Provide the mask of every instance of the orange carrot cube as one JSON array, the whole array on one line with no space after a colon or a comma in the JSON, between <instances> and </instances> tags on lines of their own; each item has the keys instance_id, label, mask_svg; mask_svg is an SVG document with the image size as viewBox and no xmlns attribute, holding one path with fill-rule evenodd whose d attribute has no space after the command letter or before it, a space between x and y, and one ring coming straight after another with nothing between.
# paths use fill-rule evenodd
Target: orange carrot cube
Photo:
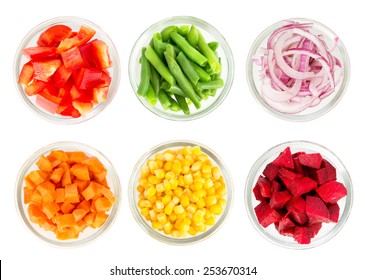
<instances>
[{"instance_id":1,"label":"orange carrot cube","mask_svg":"<svg viewBox=\"0 0 365 280\"><path fill-rule=\"evenodd\" d=\"M55 202L45 202L42 207L42 210L46 215L48 219L51 219L60 209L59 205Z\"/></svg>"},{"instance_id":2,"label":"orange carrot cube","mask_svg":"<svg viewBox=\"0 0 365 280\"><path fill-rule=\"evenodd\" d=\"M102 226L105 222L109 216L109 215L103 212L97 212L92 226L95 228L98 228Z\"/></svg>"},{"instance_id":3,"label":"orange carrot cube","mask_svg":"<svg viewBox=\"0 0 365 280\"><path fill-rule=\"evenodd\" d=\"M89 170L87 166L79 163L75 163L70 169L71 174L75 176L76 178L81 180L88 181L90 180Z\"/></svg>"},{"instance_id":4,"label":"orange carrot cube","mask_svg":"<svg viewBox=\"0 0 365 280\"><path fill-rule=\"evenodd\" d=\"M65 202L65 189L63 188L56 188L56 197L55 202L57 203L61 203Z\"/></svg>"},{"instance_id":5,"label":"orange carrot cube","mask_svg":"<svg viewBox=\"0 0 365 280\"><path fill-rule=\"evenodd\" d=\"M47 158L42 155L38 160L36 163L36 164L40 170L47 172L52 172L53 168L52 163L47 159L49 158Z\"/></svg>"},{"instance_id":6,"label":"orange carrot cube","mask_svg":"<svg viewBox=\"0 0 365 280\"><path fill-rule=\"evenodd\" d=\"M112 208L112 204L107 197L101 197L95 200L95 208L96 212L102 212L110 210L111 206Z\"/></svg>"},{"instance_id":7,"label":"orange carrot cube","mask_svg":"<svg viewBox=\"0 0 365 280\"><path fill-rule=\"evenodd\" d=\"M80 201L79 199L79 195L77 185L78 184L74 183L72 184L66 185L64 189L65 189L65 201L71 203L76 203Z\"/></svg>"},{"instance_id":8,"label":"orange carrot cube","mask_svg":"<svg viewBox=\"0 0 365 280\"><path fill-rule=\"evenodd\" d=\"M72 211L76 208L75 207L72 203L67 202L63 202L65 203L62 203L61 207L61 211L65 214L69 214L73 212Z\"/></svg>"},{"instance_id":9,"label":"orange carrot cube","mask_svg":"<svg viewBox=\"0 0 365 280\"><path fill-rule=\"evenodd\" d=\"M62 167L57 167L59 168L55 168L52 172L50 178L53 182L57 183L60 182L65 171L64 170Z\"/></svg>"}]
</instances>

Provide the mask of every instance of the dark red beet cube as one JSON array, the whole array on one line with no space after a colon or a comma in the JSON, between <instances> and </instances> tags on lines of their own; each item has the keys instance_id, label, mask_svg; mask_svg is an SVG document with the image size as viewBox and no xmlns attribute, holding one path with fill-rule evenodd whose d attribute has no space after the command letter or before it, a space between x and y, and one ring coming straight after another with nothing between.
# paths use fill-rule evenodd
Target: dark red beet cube
<instances>
[{"instance_id":1,"label":"dark red beet cube","mask_svg":"<svg viewBox=\"0 0 365 280\"><path fill-rule=\"evenodd\" d=\"M279 191L283 190L282 189L282 186L275 180L271 182L271 192L273 193Z\"/></svg>"},{"instance_id":2,"label":"dark red beet cube","mask_svg":"<svg viewBox=\"0 0 365 280\"><path fill-rule=\"evenodd\" d=\"M279 156L272 162L275 164L280 167L285 167L290 169L294 169L294 165L291 152L290 147L288 147L283 151L279 154Z\"/></svg>"},{"instance_id":3,"label":"dark red beet cube","mask_svg":"<svg viewBox=\"0 0 365 280\"><path fill-rule=\"evenodd\" d=\"M312 238L316 236L319 231L322 227L322 223L313 223L315 224L311 224L310 226L312 229L313 233Z\"/></svg>"},{"instance_id":4,"label":"dark red beet cube","mask_svg":"<svg viewBox=\"0 0 365 280\"><path fill-rule=\"evenodd\" d=\"M337 180L337 175L335 167L328 161L324 159L323 159L321 168L326 168L327 170L328 176L328 180L330 181L335 180L333 181Z\"/></svg>"},{"instance_id":5,"label":"dark red beet cube","mask_svg":"<svg viewBox=\"0 0 365 280\"><path fill-rule=\"evenodd\" d=\"M256 200L260 201L264 201L267 199L261 195L261 191L259 186L257 183L253 189L253 192Z\"/></svg>"},{"instance_id":6,"label":"dark red beet cube","mask_svg":"<svg viewBox=\"0 0 365 280\"><path fill-rule=\"evenodd\" d=\"M269 225L280 221L281 217L279 213L275 210L271 208L269 204L263 201L254 208L254 210L257 218L260 224L265 228L269 226Z\"/></svg>"},{"instance_id":7,"label":"dark red beet cube","mask_svg":"<svg viewBox=\"0 0 365 280\"><path fill-rule=\"evenodd\" d=\"M303 174L305 177L307 173L305 167L299 163L299 161L298 157L294 158L293 157L294 167L294 171L299 174Z\"/></svg>"},{"instance_id":8,"label":"dark red beet cube","mask_svg":"<svg viewBox=\"0 0 365 280\"><path fill-rule=\"evenodd\" d=\"M290 200L292 196L291 195L288 191L284 190L286 191L281 191L273 192L271 197L270 200L270 206L274 209L280 209L284 207L286 203Z\"/></svg>"},{"instance_id":9,"label":"dark red beet cube","mask_svg":"<svg viewBox=\"0 0 365 280\"><path fill-rule=\"evenodd\" d=\"M306 213L309 219L309 224L311 224L325 222L327 223L331 221L328 209L324 202L323 202L321 198L314 196L306 196Z\"/></svg>"},{"instance_id":10,"label":"dark red beet cube","mask_svg":"<svg viewBox=\"0 0 365 280\"><path fill-rule=\"evenodd\" d=\"M336 203L329 203L327 206L329 213L330 220L335 223L337 223L339 219L340 208L338 204Z\"/></svg>"},{"instance_id":11,"label":"dark red beet cube","mask_svg":"<svg viewBox=\"0 0 365 280\"><path fill-rule=\"evenodd\" d=\"M312 153L310 154L301 154L298 156L299 162L301 165L309 167L316 169L319 169L321 166L323 158L322 158L321 154L317 153Z\"/></svg>"},{"instance_id":12,"label":"dark red beet cube","mask_svg":"<svg viewBox=\"0 0 365 280\"><path fill-rule=\"evenodd\" d=\"M316 189L316 191L323 201L329 203L335 203L342 198L347 195L347 190L345 186L340 182L335 181L331 181L321 185L321 186Z\"/></svg>"},{"instance_id":13,"label":"dark red beet cube","mask_svg":"<svg viewBox=\"0 0 365 280\"><path fill-rule=\"evenodd\" d=\"M281 219L281 221L276 224L276 228L280 234L285 235L293 235L294 231L295 224L289 217L285 217Z\"/></svg>"},{"instance_id":14,"label":"dark red beet cube","mask_svg":"<svg viewBox=\"0 0 365 280\"><path fill-rule=\"evenodd\" d=\"M289 170L285 168L281 167L278 172L280 177L280 178L284 177L289 180L294 180L295 178L299 178L304 176L301 174L296 173Z\"/></svg>"},{"instance_id":15,"label":"dark red beet cube","mask_svg":"<svg viewBox=\"0 0 365 280\"><path fill-rule=\"evenodd\" d=\"M299 196L303 194L307 193L317 187L317 185L316 181L313 180L308 177L304 177L300 178L297 178L291 181L289 185L287 187L293 196Z\"/></svg>"},{"instance_id":16,"label":"dark red beet cube","mask_svg":"<svg viewBox=\"0 0 365 280\"><path fill-rule=\"evenodd\" d=\"M304 199L300 196L296 196L298 197L293 197L286 205L288 212L287 216L288 215L297 223L301 225L305 224L308 220L308 217L306 213L306 203Z\"/></svg>"},{"instance_id":17,"label":"dark red beet cube","mask_svg":"<svg viewBox=\"0 0 365 280\"><path fill-rule=\"evenodd\" d=\"M271 183L268 178L264 177L260 175L258 179L256 184L259 188L261 195L266 198L270 198L271 196Z\"/></svg>"},{"instance_id":18,"label":"dark red beet cube","mask_svg":"<svg viewBox=\"0 0 365 280\"><path fill-rule=\"evenodd\" d=\"M294 232L294 240L295 240L300 244L309 244L313 235L313 231L311 227L301 226L296 226Z\"/></svg>"},{"instance_id":19,"label":"dark red beet cube","mask_svg":"<svg viewBox=\"0 0 365 280\"><path fill-rule=\"evenodd\" d=\"M273 181L276 177L278 173L279 168L276 164L270 163L264 168L263 173L270 181Z\"/></svg>"}]
</instances>

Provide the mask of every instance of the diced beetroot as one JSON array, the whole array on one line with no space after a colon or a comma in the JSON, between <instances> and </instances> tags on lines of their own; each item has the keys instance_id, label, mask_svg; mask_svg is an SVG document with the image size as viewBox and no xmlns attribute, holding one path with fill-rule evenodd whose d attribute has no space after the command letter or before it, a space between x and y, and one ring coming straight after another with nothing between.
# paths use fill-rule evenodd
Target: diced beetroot
<instances>
[{"instance_id":1,"label":"diced beetroot","mask_svg":"<svg viewBox=\"0 0 365 280\"><path fill-rule=\"evenodd\" d=\"M337 175L335 167L328 161L324 159L323 159L321 168L322 167L327 168L328 176L328 180L330 181L335 180L333 181L337 180Z\"/></svg>"},{"instance_id":2,"label":"diced beetroot","mask_svg":"<svg viewBox=\"0 0 365 280\"><path fill-rule=\"evenodd\" d=\"M329 203L327 206L329 213L330 220L335 223L337 223L339 219L340 208L338 204L336 203Z\"/></svg>"},{"instance_id":3,"label":"diced beetroot","mask_svg":"<svg viewBox=\"0 0 365 280\"><path fill-rule=\"evenodd\" d=\"M336 181L331 181L322 185L316 189L317 192L324 202L331 203L335 203L342 198L347 195L347 190L345 186L341 183Z\"/></svg>"},{"instance_id":4,"label":"diced beetroot","mask_svg":"<svg viewBox=\"0 0 365 280\"><path fill-rule=\"evenodd\" d=\"M322 222L326 222L326 223L330 222L330 217L329 212L325 204L322 200L321 198L313 196L306 196L306 212L309 219L309 224L319 223Z\"/></svg>"},{"instance_id":5,"label":"diced beetroot","mask_svg":"<svg viewBox=\"0 0 365 280\"><path fill-rule=\"evenodd\" d=\"M311 227L296 226L294 232L294 240L295 240L300 244L309 244L313 235L313 231Z\"/></svg>"},{"instance_id":6,"label":"diced beetroot","mask_svg":"<svg viewBox=\"0 0 365 280\"><path fill-rule=\"evenodd\" d=\"M300 196L296 196L298 197L293 197L286 205L286 207L288 211L288 215L296 222L301 225L305 224L308 220L308 217L306 213L306 203L304 199Z\"/></svg>"},{"instance_id":7,"label":"diced beetroot","mask_svg":"<svg viewBox=\"0 0 365 280\"><path fill-rule=\"evenodd\" d=\"M294 169L294 165L291 153L290 147L286 147L284 151L282 151L279 155L273 162L275 164L280 167L285 167L290 169Z\"/></svg>"},{"instance_id":8,"label":"diced beetroot","mask_svg":"<svg viewBox=\"0 0 365 280\"><path fill-rule=\"evenodd\" d=\"M283 190L282 189L282 186L275 180L271 182L271 192L273 193L279 191Z\"/></svg>"},{"instance_id":9,"label":"diced beetroot","mask_svg":"<svg viewBox=\"0 0 365 280\"><path fill-rule=\"evenodd\" d=\"M291 195L288 191L284 190L286 191L281 191L273 192L271 197L270 200L270 206L274 209L279 209L284 207L286 203L290 200L292 196Z\"/></svg>"},{"instance_id":10,"label":"diced beetroot","mask_svg":"<svg viewBox=\"0 0 365 280\"><path fill-rule=\"evenodd\" d=\"M295 223L288 217L284 217L275 225L277 225L276 228L280 234L285 235L289 235L293 233L294 231Z\"/></svg>"},{"instance_id":11,"label":"diced beetroot","mask_svg":"<svg viewBox=\"0 0 365 280\"><path fill-rule=\"evenodd\" d=\"M266 202L263 201L254 208L256 215L257 218L260 224L265 228L269 226L269 225L280 221L282 219L281 218L280 214L270 207L270 205Z\"/></svg>"},{"instance_id":12,"label":"diced beetroot","mask_svg":"<svg viewBox=\"0 0 365 280\"><path fill-rule=\"evenodd\" d=\"M271 181L273 181L276 177L278 173L279 168L276 164L270 163L269 164L268 163L263 171L263 174Z\"/></svg>"},{"instance_id":13,"label":"diced beetroot","mask_svg":"<svg viewBox=\"0 0 365 280\"><path fill-rule=\"evenodd\" d=\"M278 172L280 177L284 177L290 180L294 180L296 178L300 178L304 176L301 174L296 173L289 170L285 168L280 167Z\"/></svg>"},{"instance_id":14,"label":"diced beetroot","mask_svg":"<svg viewBox=\"0 0 365 280\"><path fill-rule=\"evenodd\" d=\"M313 153L309 154L300 154L298 157L300 165L301 164L312 168L319 169L321 166L322 161L322 157L321 154L317 153Z\"/></svg>"},{"instance_id":15,"label":"diced beetroot","mask_svg":"<svg viewBox=\"0 0 365 280\"><path fill-rule=\"evenodd\" d=\"M261 195L261 191L259 186L257 183L253 189L253 192L256 200L261 201L266 201L266 198Z\"/></svg>"},{"instance_id":16,"label":"diced beetroot","mask_svg":"<svg viewBox=\"0 0 365 280\"><path fill-rule=\"evenodd\" d=\"M297 178L291 181L289 185L286 185L293 196L298 196L309 192L317 187L317 183L313 180L308 177L304 177L300 178Z\"/></svg>"},{"instance_id":17,"label":"diced beetroot","mask_svg":"<svg viewBox=\"0 0 365 280\"><path fill-rule=\"evenodd\" d=\"M261 195L266 198L270 198L271 196L271 184L269 180L267 178L260 175L257 181L256 186L257 184L260 190Z\"/></svg>"},{"instance_id":18,"label":"diced beetroot","mask_svg":"<svg viewBox=\"0 0 365 280\"><path fill-rule=\"evenodd\" d=\"M301 174L305 176L307 175L307 172L304 166L299 163L299 161L298 157L294 158L293 159L294 167L294 171L299 174Z\"/></svg>"},{"instance_id":19,"label":"diced beetroot","mask_svg":"<svg viewBox=\"0 0 365 280\"><path fill-rule=\"evenodd\" d=\"M315 224L311 224L310 226L312 229L313 233L312 238L316 236L321 228L322 228L322 223L313 223Z\"/></svg>"},{"instance_id":20,"label":"diced beetroot","mask_svg":"<svg viewBox=\"0 0 365 280\"><path fill-rule=\"evenodd\" d=\"M293 153L292 156L293 159L298 158L298 156L302 154L306 154L306 153L302 151L300 151Z\"/></svg>"}]
</instances>

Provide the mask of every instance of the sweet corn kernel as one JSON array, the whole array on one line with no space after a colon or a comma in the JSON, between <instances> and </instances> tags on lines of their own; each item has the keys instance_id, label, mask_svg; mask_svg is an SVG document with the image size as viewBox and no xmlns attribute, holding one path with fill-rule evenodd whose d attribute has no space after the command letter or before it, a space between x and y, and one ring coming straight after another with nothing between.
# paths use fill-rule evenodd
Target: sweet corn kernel
<instances>
[{"instance_id":1,"label":"sweet corn kernel","mask_svg":"<svg viewBox=\"0 0 365 280\"><path fill-rule=\"evenodd\" d=\"M146 196L149 197L151 197L155 195L156 193L156 189L154 187L150 187L147 191L147 192Z\"/></svg>"},{"instance_id":2,"label":"sweet corn kernel","mask_svg":"<svg viewBox=\"0 0 365 280\"><path fill-rule=\"evenodd\" d=\"M180 201L179 197L175 196L174 196L171 201L174 206L178 204Z\"/></svg>"},{"instance_id":3,"label":"sweet corn kernel","mask_svg":"<svg viewBox=\"0 0 365 280\"><path fill-rule=\"evenodd\" d=\"M187 212L188 212L192 214L194 214L197 210L197 206L195 204L191 204L186 208Z\"/></svg>"},{"instance_id":4,"label":"sweet corn kernel","mask_svg":"<svg viewBox=\"0 0 365 280\"><path fill-rule=\"evenodd\" d=\"M180 214L184 213L185 210L183 206L182 205L178 205L174 207L174 211L177 215Z\"/></svg>"},{"instance_id":5,"label":"sweet corn kernel","mask_svg":"<svg viewBox=\"0 0 365 280\"><path fill-rule=\"evenodd\" d=\"M181 167L181 163L180 162L175 160L172 165L172 172L173 170L174 174L179 175L181 172L182 171Z\"/></svg>"},{"instance_id":6,"label":"sweet corn kernel","mask_svg":"<svg viewBox=\"0 0 365 280\"><path fill-rule=\"evenodd\" d=\"M156 189L157 193L161 193L165 190L164 185L163 183L160 183L156 185Z\"/></svg>"},{"instance_id":7,"label":"sweet corn kernel","mask_svg":"<svg viewBox=\"0 0 365 280\"><path fill-rule=\"evenodd\" d=\"M190 227L188 231L188 232L190 235L194 236L198 233L195 227L191 226Z\"/></svg>"},{"instance_id":8,"label":"sweet corn kernel","mask_svg":"<svg viewBox=\"0 0 365 280\"><path fill-rule=\"evenodd\" d=\"M164 179L165 175L165 171L162 169L158 169L154 171L154 173L156 177L156 178L160 179Z\"/></svg>"},{"instance_id":9,"label":"sweet corn kernel","mask_svg":"<svg viewBox=\"0 0 365 280\"><path fill-rule=\"evenodd\" d=\"M162 201L156 201L156 204L155 205L157 210L163 210L165 205L164 205Z\"/></svg>"},{"instance_id":10,"label":"sweet corn kernel","mask_svg":"<svg viewBox=\"0 0 365 280\"><path fill-rule=\"evenodd\" d=\"M146 165L147 166L143 166L141 170L141 176L142 178L147 177L150 173L149 167Z\"/></svg>"},{"instance_id":11,"label":"sweet corn kernel","mask_svg":"<svg viewBox=\"0 0 365 280\"><path fill-rule=\"evenodd\" d=\"M154 158L156 161L159 160L163 160L164 159L164 155L159 153L157 154L156 154Z\"/></svg>"},{"instance_id":12,"label":"sweet corn kernel","mask_svg":"<svg viewBox=\"0 0 365 280\"><path fill-rule=\"evenodd\" d=\"M150 210L149 213L149 215L152 221L156 221L157 219L157 214L154 210Z\"/></svg>"},{"instance_id":13,"label":"sweet corn kernel","mask_svg":"<svg viewBox=\"0 0 365 280\"><path fill-rule=\"evenodd\" d=\"M197 231L201 232L205 232L206 230L206 224L205 224L201 223L203 224L197 225Z\"/></svg>"},{"instance_id":14,"label":"sweet corn kernel","mask_svg":"<svg viewBox=\"0 0 365 280\"><path fill-rule=\"evenodd\" d=\"M211 226L215 224L215 218L212 216L206 219L206 225L207 225Z\"/></svg>"},{"instance_id":15,"label":"sweet corn kernel","mask_svg":"<svg viewBox=\"0 0 365 280\"><path fill-rule=\"evenodd\" d=\"M216 215L220 215L222 213L223 209L221 205L218 204L211 206L209 209L212 213Z\"/></svg>"},{"instance_id":16,"label":"sweet corn kernel","mask_svg":"<svg viewBox=\"0 0 365 280\"><path fill-rule=\"evenodd\" d=\"M196 172L200 170L203 164L201 161L197 161L193 163L191 167L191 171L194 172Z\"/></svg>"},{"instance_id":17,"label":"sweet corn kernel","mask_svg":"<svg viewBox=\"0 0 365 280\"><path fill-rule=\"evenodd\" d=\"M158 169L158 165L156 161L154 160L148 160L147 164L149 169L149 172L152 173L157 169Z\"/></svg>"},{"instance_id":18,"label":"sweet corn kernel","mask_svg":"<svg viewBox=\"0 0 365 280\"><path fill-rule=\"evenodd\" d=\"M206 191L205 189L201 189L196 191L192 194L194 194L199 198L205 197L206 195Z\"/></svg>"},{"instance_id":19,"label":"sweet corn kernel","mask_svg":"<svg viewBox=\"0 0 365 280\"><path fill-rule=\"evenodd\" d=\"M173 178L169 180L170 185L172 190L173 190L177 188L179 184L178 185L178 180L175 178Z\"/></svg>"},{"instance_id":20,"label":"sweet corn kernel","mask_svg":"<svg viewBox=\"0 0 365 280\"><path fill-rule=\"evenodd\" d=\"M188 175L184 175L184 185L190 185L194 182L193 178L191 174L186 174Z\"/></svg>"},{"instance_id":21,"label":"sweet corn kernel","mask_svg":"<svg viewBox=\"0 0 365 280\"><path fill-rule=\"evenodd\" d=\"M165 205L166 205L170 202L172 198L171 195L166 195L161 198L161 202Z\"/></svg>"},{"instance_id":22,"label":"sweet corn kernel","mask_svg":"<svg viewBox=\"0 0 365 280\"><path fill-rule=\"evenodd\" d=\"M161 213L157 214L157 221L162 225L164 225L168 222L167 217L165 213Z\"/></svg>"},{"instance_id":23,"label":"sweet corn kernel","mask_svg":"<svg viewBox=\"0 0 365 280\"><path fill-rule=\"evenodd\" d=\"M184 156L192 154L192 150L191 146L186 146L182 148L182 155L184 155Z\"/></svg>"},{"instance_id":24,"label":"sweet corn kernel","mask_svg":"<svg viewBox=\"0 0 365 280\"><path fill-rule=\"evenodd\" d=\"M180 197L182 196L183 192L183 191L182 187L177 187L174 191L175 196Z\"/></svg>"},{"instance_id":25,"label":"sweet corn kernel","mask_svg":"<svg viewBox=\"0 0 365 280\"><path fill-rule=\"evenodd\" d=\"M168 152L166 152L162 155L164 156L164 160L167 161L173 161L175 157L173 154L174 153Z\"/></svg>"},{"instance_id":26,"label":"sweet corn kernel","mask_svg":"<svg viewBox=\"0 0 365 280\"><path fill-rule=\"evenodd\" d=\"M149 209L147 208L142 208L141 210L141 214L145 217L149 216Z\"/></svg>"},{"instance_id":27,"label":"sweet corn kernel","mask_svg":"<svg viewBox=\"0 0 365 280\"><path fill-rule=\"evenodd\" d=\"M204 199L203 198L199 198L199 199L196 203L197 207L200 209L204 208L206 205L206 203Z\"/></svg>"},{"instance_id":28,"label":"sweet corn kernel","mask_svg":"<svg viewBox=\"0 0 365 280\"><path fill-rule=\"evenodd\" d=\"M189 231L190 227L190 225L186 224L183 223L180 227L180 233L184 233L185 234Z\"/></svg>"},{"instance_id":29,"label":"sweet corn kernel","mask_svg":"<svg viewBox=\"0 0 365 280\"><path fill-rule=\"evenodd\" d=\"M160 183L160 179L159 179L154 175L149 175L148 178L148 182L153 185L155 185L159 183Z\"/></svg>"},{"instance_id":30,"label":"sweet corn kernel","mask_svg":"<svg viewBox=\"0 0 365 280\"><path fill-rule=\"evenodd\" d=\"M193 217L193 221L195 225L200 225L202 224L204 220L204 216L203 212L199 209L194 213Z\"/></svg>"},{"instance_id":31,"label":"sweet corn kernel","mask_svg":"<svg viewBox=\"0 0 365 280\"><path fill-rule=\"evenodd\" d=\"M169 222L168 222L163 225L163 229L165 234L170 234L172 229L173 229L173 225Z\"/></svg>"},{"instance_id":32,"label":"sweet corn kernel","mask_svg":"<svg viewBox=\"0 0 365 280\"><path fill-rule=\"evenodd\" d=\"M207 196L206 198L206 202L205 200L207 206L209 207L217 204L218 201L216 196L212 195L211 196Z\"/></svg>"},{"instance_id":33,"label":"sweet corn kernel","mask_svg":"<svg viewBox=\"0 0 365 280\"><path fill-rule=\"evenodd\" d=\"M185 175L190 173L190 167L188 165L184 165L183 164L181 173Z\"/></svg>"},{"instance_id":34,"label":"sweet corn kernel","mask_svg":"<svg viewBox=\"0 0 365 280\"><path fill-rule=\"evenodd\" d=\"M196 156L200 156L202 153L200 146L195 146L193 147L192 148L192 154Z\"/></svg>"},{"instance_id":35,"label":"sweet corn kernel","mask_svg":"<svg viewBox=\"0 0 365 280\"><path fill-rule=\"evenodd\" d=\"M163 228L162 224L157 221L152 221L152 228L159 230L162 230Z\"/></svg>"},{"instance_id":36,"label":"sweet corn kernel","mask_svg":"<svg viewBox=\"0 0 365 280\"><path fill-rule=\"evenodd\" d=\"M208 162L208 156L204 154L202 154L198 156L198 159L203 162L206 163L211 164L209 160Z\"/></svg>"},{"instance_id":37,"label":"sweet corn kernel","mask_svg":"<svg viewBox=\"0 0 365 280\"><path fill-rule=\"evenodd\" d=\"M166 163L165 161L164 167L163 167L166 172L168 172L172 170L172 162L171 161L167 161Z\"/></svg>"},{"instance_id":38,"label":"sweet corn kernel","mask_svg":"<svg viewBox=\"0 0 365 280\"><path fill-rule=\"evenodd\" d=\"M138 207L141 208L150 208L152 207L152 203L150 201L146 200L139 200L138 203Z\"/></svg>"},{"instance_id":39,"label":"sweet corn kernel","mask_svg":"<svg viewBox=\"0 0 365 280\"><path fill-rule=\"evenodd\" d=\"M172 212L169 216L170 221L174 222L175 221L179 218L177 217L176 213Z\"/></svg>"},{"instance_id":40,"label":"sweet corn kernel","mask_svg":"<svg viewBox=\"0 0 365 280\"><path fill-rule=\"evenodd\" d=\"M173 171L169 171L165 173L165 177L167 180L171 180L171 179L175 178L175 173Z\"/></svg>"},{"instance_id":41,"label":"sweet corn kernel","mask_svg":"<svg viewBox=\"0 0 365 280\"><path fill-rule=\"evenodd\" d=\"M185 185L184 176L179 176L177 180L178 180L178 186L185 187Z\"/></svg>"},{"instance_id":42,"label":"sweet corn kernel","mask_svg":"<svg viewBox=\"0 0 365 280\"><path fill-rule=\"evenodd\" d=\"M161 169L163 167L164 163L164 161L160 159L159 159L157 160L156 160L158 168L159 169Z\"/></svg>"},{"instance_id":43,"label":"sweet corn kernel","mask_svg":"<svg viewBox=\"0 0 365 280\"><path fill-rule=\"evenodd\" d=\"M182 195L180 199L180 204L185 208L187 208L188 207L190 203L190 199L188 195Z\"/></svg>"},{"instance_id":44,"label":"sweet corn kernel","mask_svg":"<svg viewBox=\"0 0 365 280\"><path fill-rule=\"evenodd\" d=\"M139 180L139 184L142 185L146 183L147 181L148 183L148 178L147 180L148 175L145 177L140 177Z\"/></svg>"},{"instance_id":45,"label":"sweet corn kernel","mask_svg":"<svg viewBox=\"0 0 365 280\"><path fill-rule=\"evenodd\" d=\"M202 173L205 174L211 174L211 170L212 172L211 167L211 166L206 164L205 163L202 167Z\"/></svg>"},{"instance_id":46,"label":"sweet corn kernel","mask_svg":"<svg viewBox=\"0 0 365 280\"><path fill-rule=\"evenodd\" d=\"M206 192L208 196L215 195L216 191L217 190L213 187L206 189Z\"/></svg>"},{"instance_id":47,"label":"sweet corn kernel","mask_svg":"<svg viewBox=\"0 0 365 280\"><path fill-rule=\"evenodd\" d=\"M170 202L165 206L164 211L164 213L167 215L171 215L173 211L174 205L172 202ZM171 220L171 217L170 218Z\"/></svg>"},{"instance_id":48,"label":"sweet corn kernel","mask_svg":"<svg viewBox=\"0 0 365 280\"><path fill-rule=\"evenodd\" d=\"M206 189L214 187L214 183L211 178L207 178L204 183L204 188L206 188Z\"/></svg>"}]
</instances>

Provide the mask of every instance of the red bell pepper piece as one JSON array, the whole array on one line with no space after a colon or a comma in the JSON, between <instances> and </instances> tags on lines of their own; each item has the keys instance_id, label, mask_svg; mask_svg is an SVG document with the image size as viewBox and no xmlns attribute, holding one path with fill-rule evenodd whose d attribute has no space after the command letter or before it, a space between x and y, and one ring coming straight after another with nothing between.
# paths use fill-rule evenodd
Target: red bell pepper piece
<instances>
[{"instance_id":1,"label":"red bell pepper piece","mask_svg":"<svg viewBox=\"0 0 365 280\"><path fill-rule=\"evenodd\" d=\"M71 71L76 70L82 67L86 66L83 57L82 57L78 47L76 46L75 46L63 52L61 54L64 65L68 71Z\"/></svg>"},{"instance_id":2,"label":"red bell pepper piece","mask_svg":"<svg viewBox=\"0 0 365 280\"><path fill-rule=\"evenodd\" d=\"M65 39L70 37L72 34L72 30L70 27L63 25L55 25L48 28L48 29L41 33L41 34L37 42L38 47L39 46L46 47L58 47L61 41Z\"/></svg>"},{"instance_id":3,"label":"red bell pepper piece","mask_svg":"<svg viewBox=\"0 0 365 280\"><path fill-rule=\"evenodd\" d=\"M80 46L86 43L87 42L95 35L96 31L93 29L89 27L85 26L81 26L78 33L74 36L70 38L66 38L62 40L57 48L57 52L61 53L75 46Z\"/></svg>"},{"instance_id":4,"label":"red bell pepper piece","mask_svg":"<svg viewBox=\"0 0 365 280\"><path fill-rule=\"evenodd\" d=\"M36 47L31 47L23 49L22 52L27 58L32 59L50 58L54 58L58 56L56 49L57 48L51 47L42 47L38 46Z\"/></svg>"},{"instance_id":5,"label":"red bell pepper piece","mask_svg":"<svg viewBox=\"0 0 365 280\"><path fill-rule=\"evenodd\" d=\"M31 62L32 61L30 61L23 65L23 66L18 79L18 83L20 84L27 85L32 81L34 73L34 68Z\"/></svg>"},{"instance_id":6,"label":"red bell pepper piece","mask_svg":"<svg viewBox=\"0 0 365 280\"><path fill-rule=\"evenodd\" d=\"M32 64L34 68L34 77L35 79L47 82L48 80L54 73L62 64L61 60L57 59L49 59L47 60L34 60L33 59Z\"/></svg>"}]
</instances>

